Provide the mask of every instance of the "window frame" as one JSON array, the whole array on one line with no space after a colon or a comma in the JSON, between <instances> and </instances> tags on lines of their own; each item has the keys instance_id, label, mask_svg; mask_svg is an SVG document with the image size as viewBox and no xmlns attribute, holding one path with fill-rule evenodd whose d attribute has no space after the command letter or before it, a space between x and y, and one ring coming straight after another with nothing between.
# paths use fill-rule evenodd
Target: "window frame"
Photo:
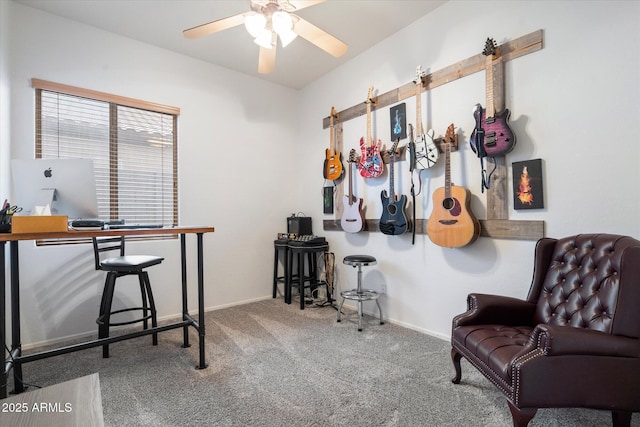
<instances>
[{"instance_id":1,"label":"window frame","mask_svg":"<svg viewBox=\"0 0 640 427\"><path fill-rule=\"evenodd\" d=\"M42 122L42 90L46 91L104 102L109 105L109 138L110 152L118 153L118 150L111 151L118 143L118 134L117 111L118 107L128 107L173 116L172 161L173 178L172 187L172 212L171 216L173 224L164 225L178 225L179 214L178 203L178 178L177 123L180 112L179 108L106 93L33 78L31 83L36 92L35 99L35 158L42 158ZM119 219L118 214L120 206L117 195L117 185L111 172L109 178L111 188L109 202L109 220ZM116 164L111 166L109 171L117 171L117 157L110 156L110 162L116 161Z\"/></svg>"}]
</instances>

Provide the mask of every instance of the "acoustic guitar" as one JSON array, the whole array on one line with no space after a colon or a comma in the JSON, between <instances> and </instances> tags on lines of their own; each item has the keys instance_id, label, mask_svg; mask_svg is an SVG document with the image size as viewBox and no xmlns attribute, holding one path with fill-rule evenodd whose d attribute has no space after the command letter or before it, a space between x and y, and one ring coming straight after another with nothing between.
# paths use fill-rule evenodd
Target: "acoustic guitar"
<instances>
[{"instance_id":1,"label":"acoustic guitar","mask_svg":"<svg viewBox=\"0 0 640 427\"><path fill-rule=\"evenodd\" d=\"M323 172L325 180L337 180L343 175L342 153L336 153L335 148L335 136L334 119L337 115L333 106L330 113L330 148L325 150L325 158Z\"/></svg>"},{"instance_id":2,"label":"acoustic guitar","mask_svg":"<svg viewBox=\"0 0 640 427\"><path fill-rule=\"evenodd\" d=\"M356 150L352 149L349 154L348 162L349 166L349 194L344 196L343 209L341 220L341 227L345 232L356 233L363 230L365 222L362 208L363 202L363 198L357 198L353 193L352 165L357 162L356 154Z\"/></svg>"},{"instance_id":3,"label":"acoustic guitar","mask_svg":"<svg viewBox=\"0 0 640 427\"><path fill-rule=\"evenodd\" d=\"M416 135L414 143L415 149L410 151L411 157L410 161L414 169L426 169L435 165L439 157L439 152L435 144L431 138L427 138L423 130L422 123L421 101L422 95L422 80L425 75L420 64L416 70L416 75L414 80L416 93L415 95L416 101Z\"/></svg>"},{"instance_id":4,"label":"acoustic guitar","mask_svg":"<svg viewBox=\"0 0 640 427\"><path fill-rule=\"evenodd\" d=\"M436 189L433 195L433 210L427 222L427 233L432 242L440 246L452 248L465 246L477 240L480 233L480 224L470 209L470 200L471 194L469 190L452 184L450 173L450 161L451 143L455 141L455 133L453 124L450 124L443 142L445 158L445 186Z\"/></svg>"},{"instance_id":5,"label":"acoustic guitar","mask_svg":"<svg viewBox=\"0 0 640 427\"><path fill-rule=\"evenodd\" d=\"M380 153L382 143L379 139L376 143L373 139L371 128L371 105L373 102L373 85L369 89L366 102L367 108L367 129L366 140L362 137L360 141L361 157L359 165L360 173L364 178L376 178L382 175L384 169L384 165Z\"/></svg>"},{"instance_id":6,"label":"acoustic guitar","mask_svg":"<svg viewBox=\"0 0 640 427\"><path fill-rule=\"evenodd\" d=\"M388 235L400 235L405 233L408 228L408 222L404 211L406 204L408 198L404 195L396 196L394 186L394 167L396 150L399 142L399 137L389 151L391 157L389 163L390 168L389 181L389 193L385 189L381 193L381 198L383 207L382 211L382 215L379 222L379 227L381 232Z\"/></svg>"},{"instance_id":7,"label":"acoustic guitar","mask_svg":"<svg viewBox=\"0 0 640 427\"><path fill-rule=\"evenodd\" d=\"M474 130L470 138L470 144L473 151L480 157L484 157L483 152L489 157L501 156L511 151L515 145L516 141L515 136L508 125L510 111L506 109L500 113L495 111L493 94L494 90L493 81L493 63L494 59L497 55L497 48L493 39L488 38L482 53L486 56L486 109L482 109L481 114L481 129L485 132L478 134L478 125Z\"/></svg>"}]
</instances>

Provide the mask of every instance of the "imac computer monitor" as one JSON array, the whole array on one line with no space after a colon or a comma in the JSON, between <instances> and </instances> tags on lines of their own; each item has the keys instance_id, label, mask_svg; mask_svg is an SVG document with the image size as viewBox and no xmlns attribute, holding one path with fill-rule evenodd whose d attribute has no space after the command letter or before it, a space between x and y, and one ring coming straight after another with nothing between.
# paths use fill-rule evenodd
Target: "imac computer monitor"
<instances>
[{"instance_id":1,"label":"imac computer monitor","mask_svg":"<svg viewBox=\"0 0 640 427\"><path fill-rule=\"evenodd\" d=\"M50 206L51 215L67 215L69 220L78 219L98 219L98 212L96 190L96 183L92 159L12 159L13 197L12 203L23 208L21 215L36 215L36 206L41 207Z\"/></svg>"}]
</instances>

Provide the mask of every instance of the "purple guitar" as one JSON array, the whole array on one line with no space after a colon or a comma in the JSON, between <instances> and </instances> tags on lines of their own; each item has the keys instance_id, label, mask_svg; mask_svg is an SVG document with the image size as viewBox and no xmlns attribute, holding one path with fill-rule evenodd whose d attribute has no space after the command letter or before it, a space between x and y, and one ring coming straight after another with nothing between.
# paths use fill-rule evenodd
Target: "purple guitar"
<instances>
[{"instance_id":1,"label":"purple guitar","mask_svg":"<svg viewBox=\"0 0 640 427\"><path fill-rule=\"evenodd\" d=\"M484 131L484 142L477 132L478 125L471 135L470 142L473 151L480 156L479 151L479 144L483 144L484 151L488 157L502 156L511 151L515 145L516 141L515 136L508 125L510 111L507 109L500 113L496 113L493 100L493 58L496 53L496 46L493 39L488 38L483 53L487 57L486 68L486 94L487 102L486 109L482 110L481 120L482 128Z\"/></svg>"}]
</instances>

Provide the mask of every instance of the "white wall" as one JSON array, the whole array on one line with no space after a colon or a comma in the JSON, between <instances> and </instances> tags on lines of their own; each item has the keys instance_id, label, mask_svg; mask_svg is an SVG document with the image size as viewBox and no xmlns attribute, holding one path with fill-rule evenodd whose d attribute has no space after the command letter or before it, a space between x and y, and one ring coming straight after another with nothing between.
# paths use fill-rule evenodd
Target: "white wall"
<instances>
[{"instance_id":1,"label":"white wall","mask_svg":"<svg viewBox=\"0 0 640 427\"><path fill-rule=\"evenodd\" d=\"M11 115L0 101L0 120L10 119L11 136L0 132L0 153L10 145L12 157L30 157L33 145L33 93L28 80L34 77L180 107L180 151L181 221L186 224L212 224L217 232L205 237L207 308L268 297L271 293L272 241L289 213L301 211L313 217L315 233L326 235L336 256L340 287L353 287L356 272L340 263L343 256L363 252L377 257L378 266L366 269L365 280L368 287L387 287L382 303L389 320L447 338L452 316L464 310L467 293L474 291L525 297L530 282L534 242L482 238L465 249L442 249L420 234L412 246L410 235L391 237L376 233L347 234L322 230L322 220L334 217L322 214L322 163L330 135L321 126L332 105L339 111L364 101L370 84L383 93L413 80L417 64L432 72L480 52L487 36L501 43L543 28L545 48L506 64L506 103L512 112L510 123L519 140L506 162L543 158L545 178L545 210L508 212L511 219L545 220L546 235L556 237L582 232L611 232L640 236L639 111L640 39L638 2L502 2L452 1L302 90L297 92L12 3L2 6L3 21L12 21L9 46L5 44L6 27L2 25L2 59L10 58L9 73L1 74L3 90L9 78ZM48 249L22 245L23 344L33 343L95 330L94 320L103 275L92 271L89 247ZM461 129L460 151L452 155L452 181L473 191L472 209L479 218L485 218L485 197L480 190L478 161L468 147L468 136L473 128L472 105L484 101L484 73L477 73L423 94L424 125L442 135L451 121ZM178 270L172 262L178 255L174 241L133 245L137 252L159 253L168 259L151 277L162 314L179 313ZM380 191L388 186L386 178L372 181L358 180L356 190L365 200L368 219L381 216ZM443 184L443 165L423 173L423 194L418 197L418 217L427 218L431 210L431 192ZM344 124L344 152L357 147L359 138L366 133L364 117ZM388 110L374 112L375 134L388 144ZM396 171L396 185L409 194L408 164L401 162ZM405 101L410 124L415 122L415 103L411 97ZM6 179L0 174L0 188L6 188Z\"/></svg>"},{"instance_id":2,"label":"white wall","mask_svg":"<svg viewBox=\"0 0 640 427\"><path fill-rule=\"evenodd\" d=\"M509 219L545 221L546 236L555 237L587 232L612 232L640 237L640 176L638 170L640 151L637 136L640 126L640 86L638 82L640 59L640 15L638 2L451 1L306 88L301 95L301 131L308 141L306 158L321 158L329 140L329 130L322 130L322 121L334 104L338 112L364 101L370 84L381 94L412 81L418 64L431 73L481 52L487 37L493 37L500 44L542 28L544 49L506 63L506 105L511 111L510 125L518 139L516 148L507 156L507 162L543 158L545 210L514 210L510 201ZM348 254L365 253L378 258L378 266L366 269L365 280L368 287L386 286L388 295L381 300L389 318L414 328L448 337L453 316L465 310L467 293L472 291L525 297L531 280L534 242L480 238L474 245L459 249L446 249L435 245L424 235L418 235L413 247L410 235L388 236L378 233L347 234L340 232L326 232L337 260ZM485 104L485 75L483 71L426 92L422 99L424 125L442 136L451 122L459 128L461 150L452 154L452 181L473 191L472 210L478 218L486 218L486 197L481 191L479 162L467 143L474 126L472 107L479 102ZM314 224L334 217L323 214L319 191L324 182L318 170L302 171L308 184L300 193L305 205L313 206ZM381 217L380 191L389 187L386 178L356 182L357 191L367 207L367 219ZM442 161L436 168L422 172L423 191L417 202L418 218L428 218L432 208L431 192L444 184ZM365 116L344 123L344 154L357 147L360 136L367 134ZM389 147L389 107L374 112L375 133ZM396 168L396 191L410 195L410 178L407 161ZM355 271L340 263L338 269L342 287L354 287ZM405 101L409 123L415 123L415 97Z\"/></svg>"},{"instance_id":3,"label":"white wall","mask_svg":"<svg viewBox=\"0 0 640 427\"><path fill-rule=\"evenodd\" d=\"M34 136L34 92L29 83L33 77L182 108L178 131L179 149L180 221L184 224L216 226L216 233L205 235L206 308L263 298L270 294L274 234L286 228L285 218L291 209L290 197L298 186L289 180L295 163L298 131L296 117L297 92L196 60L10 2L3 2L12 22L10 49L11 135L0 140L0 147L10 147L12 158L33 158ZM20 245L23 327L23 343L34 343L95 330L95 319L104 275L92 269L92 253L88 245L65 248L36 248L29 242ZM180 314L180 291L179 246L176 240L127 245L132 253L153 253L165 256L166 261L150 273L159 311L163 316ZM187 249L191 251L192 308L196 308L195 291L195 238L189 237ZM136 286L131 286L128 298L140 298Z\"/></svg>"}]
</instances>

